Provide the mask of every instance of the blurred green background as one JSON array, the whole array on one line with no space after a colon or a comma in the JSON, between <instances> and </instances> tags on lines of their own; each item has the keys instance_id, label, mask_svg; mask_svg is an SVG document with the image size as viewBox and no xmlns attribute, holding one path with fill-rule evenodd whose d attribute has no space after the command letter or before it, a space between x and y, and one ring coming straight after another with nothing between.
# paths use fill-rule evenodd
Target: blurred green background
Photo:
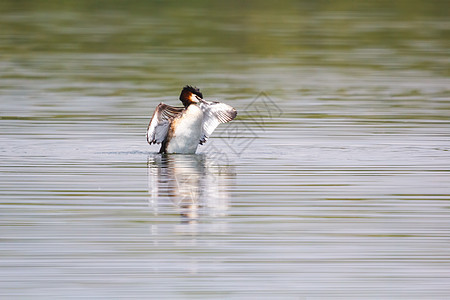
<instances>
[{"instance_id":1,"label":"blurred green background","mask_svg":"<svg viewBox=\"0 0 450 300\"><path fill-rule=\"evenodd\" d=\"M224 298L302 298L449 299L449 155L450 148L449 1L282 1L45 1L1 0L0 7L0 297L38 299L83 297L90 298ZM200 87L207 100L219 100L237 108L239 117L233 122L218 127L198 158L187 164L158 164L157 146L147 146L144 133L154 109L160 101L177 106L179 92L186 83ZM202 181L205 198L198 203L197 219L183 222L175 194L167 185L178 170L190 171ZM283 113L271 117L271 110L265 110L263 127L251 121L261 113L261 104L250 105L263 90ZM206 181L212 173L204 161L227 157L229 171ZM212 201L214 194L221 196L219 205Z\"/></svg>"}]
</instances>

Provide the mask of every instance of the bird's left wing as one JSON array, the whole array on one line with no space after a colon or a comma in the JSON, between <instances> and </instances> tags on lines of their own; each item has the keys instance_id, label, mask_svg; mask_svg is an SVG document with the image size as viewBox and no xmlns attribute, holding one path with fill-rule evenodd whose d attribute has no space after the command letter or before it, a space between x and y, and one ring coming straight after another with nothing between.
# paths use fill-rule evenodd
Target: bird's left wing
<instances>
[{"instance_id":1,"label":"bird's left wing","mask_svg":"<svg viewBox=\"0 0 450 300\"><path fill-rule=\"evenodd\" d=\"M147 131L147 140L149 144L157 143L158 144L163 142L167 136L168 131L171 121L180 114L181 114L184 108L182 107L175 107L161 103L156 107L156 108L151 120L148 126Z\"/></svg>"},{"instance_id":2,"label":"bird's left wing","mask_svg":"<svg viewBox=\"0 0 450 300\"><path fill-rule=\"evenodd\" d=\"M217 127L220 123L226 123L232 120L237 116L237 112L234 108L229 105L223 103L207 101L202 99L198 105L202 109L203 113L203 118L202 131L199 143L204 144L212 133Z\"/></svg>"}]
</instances>

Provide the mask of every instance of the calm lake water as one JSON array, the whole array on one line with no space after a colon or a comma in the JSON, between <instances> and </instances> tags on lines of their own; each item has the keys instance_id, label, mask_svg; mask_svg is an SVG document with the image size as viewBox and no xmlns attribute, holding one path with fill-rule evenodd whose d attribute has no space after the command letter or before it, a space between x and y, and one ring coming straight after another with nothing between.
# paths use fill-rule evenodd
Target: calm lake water
<instances>
[{"instance_id":1,"label":"calm lake water","mask_svg":"<svg viewBox=\"0 0 450 300\"><path fill-rule=\"evenodd\" d=\"M133 1L73 1L1 1L0 12L0 299L128 298L255 299L314 299L318 298L365 299L442 299L450 297L450 85L448 1L384 1L371 4L351 1L266 1L214 3L199 1L192 3ZM239 110L236 121L220 126L197 155L158 155L159 147L146 144L145 131L155 106L160 102L179 106L178 94L186 83L200 87L206 99L226 102Z\"/></svg>"}]
</instances>

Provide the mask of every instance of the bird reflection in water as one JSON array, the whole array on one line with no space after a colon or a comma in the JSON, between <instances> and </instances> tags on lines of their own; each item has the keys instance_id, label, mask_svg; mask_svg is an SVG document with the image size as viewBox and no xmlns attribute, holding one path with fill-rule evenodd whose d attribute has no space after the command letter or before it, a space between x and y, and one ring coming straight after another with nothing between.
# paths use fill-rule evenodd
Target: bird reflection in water
<instances>
[{"instance_id":1,"label":"bird reflection in water","mask_svg":"<svg viewBox=\"0 0 450 300\"><path fill-rule=\"evenodd\" d=\"M190 155L174 154L156 154L148 158L148 183L150 198L149 197L150 206L156 215L160 214L165 207L166 209L169 202L175 208L182 218L182 222L195 223L201 215L212 217L216 217L225 215L228 208L229 188L229 181L233 176L230 167L226 165L224 161L220 161L211 157L206 154L194 154Z\"/></svg>"}]
</instances>

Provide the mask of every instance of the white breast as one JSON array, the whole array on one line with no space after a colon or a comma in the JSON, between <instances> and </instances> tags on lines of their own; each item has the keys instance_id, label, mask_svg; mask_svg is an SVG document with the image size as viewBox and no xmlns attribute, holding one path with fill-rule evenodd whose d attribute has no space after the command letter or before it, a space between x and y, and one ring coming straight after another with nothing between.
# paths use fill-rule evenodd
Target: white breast
<instances>
[{"instance_id":1,"label":"white breast","mask_svg":"<svg viewBox=\"0 0 450 300\"><path fill-rule=\"evenodd\" d=\"M167 153L172 153L191 154L195 152L199 144L203 119L203 113L201 109L196 105L189 105L187 109L183 113L181 117L175 121L176 125L172 137L167 146Z\"/></svg>"}]
</instances>

